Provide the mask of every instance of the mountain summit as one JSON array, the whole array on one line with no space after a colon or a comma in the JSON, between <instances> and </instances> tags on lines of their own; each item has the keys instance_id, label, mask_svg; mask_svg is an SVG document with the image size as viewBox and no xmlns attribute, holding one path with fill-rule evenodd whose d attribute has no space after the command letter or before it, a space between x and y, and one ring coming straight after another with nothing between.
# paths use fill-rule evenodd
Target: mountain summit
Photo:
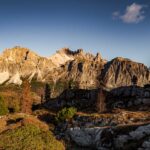
<instances>
[{"instance_id":1,"label":"mountain summit","mask_svg":"<svg viewBox=\"0 0 150 150\"><path fill-rule=\"evenodd\" d=\"M119 57L107 62L107 61L103 59L99 53L95 56L89 53L85 53L81 48L75 51L72 51L68 48L64 48L58 51L50 57L42 57L38 55L32 51L26 48L18 47L18 46L13 48L4 50L4 52L0 56L0 84L8 84L12 83L17 84L21 84L23 78L27 78L31 81L33 78L38 81L43 82L47 82L51 81L55 82L59 80L72 80L77 82L80 88L96 88L103 84L103 86L110 88L124 86L132 85L132 79L134 75L138 80L137 84L141 86L150 82L150 72L148 68L143 64L134 62L131 60Z\"/></svg>"}]
</instances>

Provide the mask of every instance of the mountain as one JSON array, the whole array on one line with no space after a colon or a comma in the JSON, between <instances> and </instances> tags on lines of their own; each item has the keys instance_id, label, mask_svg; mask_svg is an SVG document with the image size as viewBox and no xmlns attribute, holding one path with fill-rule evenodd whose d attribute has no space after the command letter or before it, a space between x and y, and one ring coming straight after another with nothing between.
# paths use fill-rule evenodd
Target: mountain
<instances>
[{"instance_id":1,"label":"mountain","mask_svg":"<svg viewBox=\"0 0 150 150\"><path fill-rule=\"evenodd\" d=\"M120 57L117 57L112 60L105 65L101 75L100 78L100 79L106 87L113 88L123 86L129 86L133 84L132 81L133 77L136 77L137 79L137 85L142 86L145 84L149 83L150 79L150 72L149 70L144 64L131 61L132 60Z\"/></svg>"},{"instance_id":2,"label":"mountain","mask_svg":"<svg viewBox=\"0 0 150 150\"><path fill-rule=\"evenodd\" d=\"M85 53L81 48L76 51L72 51L68 48L64 48L58 51L50 57L42 57L38 55L32 51L26 48L18 47L18 46L13 48L4 50L4 51L0 56L0 84L8 84L12 83L17 84L21 84L23 78L27 78L31 81L33 79L42 82L48 82L52 81L55 83L60 80L64 81L68 81L72 80L78 83L78 86L83 89L88 88L98 88L101 84L106 87L110 88L122 86L127 86L132 84L132 79L135 75L138 79L138 85L142 86L150 82L150 72L147 67L140 63L134 62L128 59L118 57L108 62L104 59L103 59L99 53L95 56L89 53Z\"/></svg>"},{"instance_id":3,"label":"mountain","mask_svg":"<svg viewBox=\"0 0 150 150\"><path fill-rule=\"evenodd\" d=\"M51 68L55 67L55 63L54 65L48 58L41 57L36 54L28 49L27 48L15 47L14 48L5 50L0 57L0 84L5 83L3 82L10 83L21 84L22 82L21 78L29 78L30 81L34 76L36 76L37 80L43 81L43 77Z\"/></svg>"},{"instance_id":4,"label":"mountain","mask_svg":"<svg viewBox=\"0 0 150 150\"><path fill-rule=\"evenodd\" d=\"M60 66L60 65L65 63L70 60L73 60L73 55L68 55L66 51L67 51L67 49L63 49L57 52L56 54L49 58L43 57L42 57L38 55L32 51L26 48L18 47L18 46L13 48L4 50L4 51L0 56L0 84L4 83L4 82L9 84L10 83L21 84L22 82L21 78L28 78L30 81L32 78L36 78L36 80L44 82L45 80L45 76L47 76L51 70Z\"/></svg>"},{"instance_id":5,"label":"mountain","mask_svg":"<svg viewBox=\"0 0 150 150\"><path fill-rule=\"evenodd\" d=\"M101 74L101 71L103 67L106 62L106 60L102 59L101 55L99 54L98 54L95 56L91 54L87 53L86 53L82 50L78 50L73 52L71 51L67 52L66 54L70 56L71 55L73 55L73 60L68 61L64 64L54 70L52 70L46 78L47 81L51 78L56 81L60 80L62 81L66 81L66 79L69 81L73 80L74 81L78 84L79 87L84 89L89 88L95 88L99 86L99 82L97 77ZM53 76L53 77L50 76L54 75Z\"/></svg>"}]
</instances>

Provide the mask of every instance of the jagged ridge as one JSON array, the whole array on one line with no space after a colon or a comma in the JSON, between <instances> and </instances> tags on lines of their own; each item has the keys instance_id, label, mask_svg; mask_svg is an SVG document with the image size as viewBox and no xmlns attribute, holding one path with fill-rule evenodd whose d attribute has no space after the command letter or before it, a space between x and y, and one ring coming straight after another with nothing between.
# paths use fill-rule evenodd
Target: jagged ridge
<instances>
[{"instance_id":1,"label":"jagged ridge","mask_svg":"<svg viewBox=\"0 0 150 150\"><path fill-rule=\"evenodd\" d=\"M40 56L30 50L26 48L19 47L15 47L11 49L6 49L0 56L0 84L6 83L8 84L10 83L21 84L22 82L21 78L28 78L29 80L36 79L37 81L46 82L52 81L65 80L64 81L73 79L74 81L78 82L80 88L96 88L102 85L111 88L130 85L132 84L131 80L134 75L136 75L138 79L138 85L142 86L150 82L150 72L148 68L141 63L137 63L125 58L118 57L108 62L102 58L99 53L95 56L89 53L85 53L81 48L76 51L72 51L68 48L64 48L56 52L57 53L48 58Z\"/></svg>"}]
</instances>

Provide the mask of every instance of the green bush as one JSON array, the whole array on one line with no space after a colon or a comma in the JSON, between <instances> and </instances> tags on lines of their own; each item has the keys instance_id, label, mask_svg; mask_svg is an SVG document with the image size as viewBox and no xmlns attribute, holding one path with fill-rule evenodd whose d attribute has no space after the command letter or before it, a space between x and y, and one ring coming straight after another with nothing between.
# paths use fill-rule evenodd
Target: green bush
<instances>
[{"instance_id":1,"label":"green bush","mask_svg":"<svg viewBox=\"0 0 150 150\"><path fill-rule=\"evenodd\" d=\"M22 126L12 130L9 130L0 134L0 146L2 149L13 150L64 150L65 148L63 144L59 141L57 141L52 133L53 132L47 131L42 131L41 129L34 125L28 124L29 125Z\"/></svg>"},{"instance_id":2,"label":"green bush","mask_svg":"<svg viewBox=\"0 0 150 150\"><path fill-rule=\"evenodd\" d=\"M0 115L6 115L8 113L8 109L2 96L0 96Z\"/></svg>"},{"instance_id":3,"label":"green bush","mask_svg":"<svg viewBox=\"0 0 150 150\"><path fill-rule=\"evenodd\" d=\"M73 107L65 108L67 107L64 108L57 113L56 117L56 121L59 122L71 120L74 116L76 114L77 110L77 109Z\"/></svg>"}]
</instances>

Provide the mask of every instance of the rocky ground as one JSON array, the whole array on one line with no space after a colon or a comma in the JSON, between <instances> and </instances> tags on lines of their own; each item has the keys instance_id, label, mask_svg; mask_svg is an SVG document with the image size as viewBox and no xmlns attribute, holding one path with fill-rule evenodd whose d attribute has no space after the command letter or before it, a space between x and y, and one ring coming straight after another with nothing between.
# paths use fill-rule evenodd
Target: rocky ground
<instances>
[{"instance_id":1,"label":"rocky ground","mask_svg":"<svg viewBox=\"0 0 150 150\"><path fill-rule=\"evenodd\" d=\"M11 114L9 114L0 118L0 136L3 137L9 133L6 131L17 131L21 128L29 124L33 124L33 125L43 129L47 132L52 133L54 138L55 138L59 141L63 141L66 149L71 150L73 149L78 150L90 150L94 149L107 150L118 150L122 149L124 150L137 149L142 150L146 149L150 149L149 144L150 132L149 134L150 125L150 121L149 88L131 87L126 87L115 89L111 91L111 96L114 95L114 97L109 98L108 104L113 106L111 110L104 113L98 113L90 110L93 109L89 107L86 111L78 111L73 118L69 121L64 121L57 123L55 119L58 110L61 110L61 107L57 110L48 108L36 107L31 115L22 114L17 112L16 105L19 101L19 97L20 87L14 86L2 86L0 93L5 98L7 103L10 108L15 108L16 112ZM32 97L34 103L39 105L40 99L39 94L36 89L36 84L33 91ZM81 103L84 107L85 103L80 100ZM119 102L123 102L121 106ZM129 106L130 102L133 104Z\"/></svg>"},{"instance_id":2,"label":"rocky ground","mask_svg":"<svg viewBox=\"0 0 150 150\"><path fill-rule=\"evenodd\" d=\"M58 139L63 139L67 142L68 149L93 149L108 150L112 149L116 150L125 149L123 150L138 149L150 149L149 141L150 135L149 131L150 127L150 112L148 111L132 111L120 110L116 110L112 113L99 114L93 113L95 114L90 114L79 112L75 116L73 121L68 123L66 122L58 125L55 129L55 134Z\"/></svg>"},{"instance_id":3,"label":"rocky ground","mask_svg":"<svg viewBox=\"0 0 150 150\"><path fill-rule=\"evenodd\" d=\"M64 141L67 150L73 150L71 149L80 150L91 150L95 149L102 150L121 150L119 149L128 150L135 149L141 150L150 149L150 112L148 108L148 110L140 111L121 109L115 109L110 113L104 113L78 112L76 114L71 121L62 122L58 124L56 123L55 119L57 112L55 111L51 111L44 109L37 109L30 115L18 113L11 114L4 116L0 117L0 136L2 136L9 131L15 131L29 124L32 124L37 127L47 132L53 132L55 138L59 141Z\"/></svg>"},{"instance_id":4,"label":"rocky ground","mask_svg":"<svg viewBox=\"0 0 150 150\"><path fill-rule=\"evenodd\" d=\"M136 149L141 150L150 149L150 131L149 133L150 128L150 124L132 124L128 125L119 126L121 125L119 125L115 127L104 127L84 128L71 128L67 130L67 132L71 139L72 140L78 145L79 145L82 147L87 147L92 149L107 150L113 149L116 150L121 150L119 149L127 150Z\"/></svg>"}]
</instances>

